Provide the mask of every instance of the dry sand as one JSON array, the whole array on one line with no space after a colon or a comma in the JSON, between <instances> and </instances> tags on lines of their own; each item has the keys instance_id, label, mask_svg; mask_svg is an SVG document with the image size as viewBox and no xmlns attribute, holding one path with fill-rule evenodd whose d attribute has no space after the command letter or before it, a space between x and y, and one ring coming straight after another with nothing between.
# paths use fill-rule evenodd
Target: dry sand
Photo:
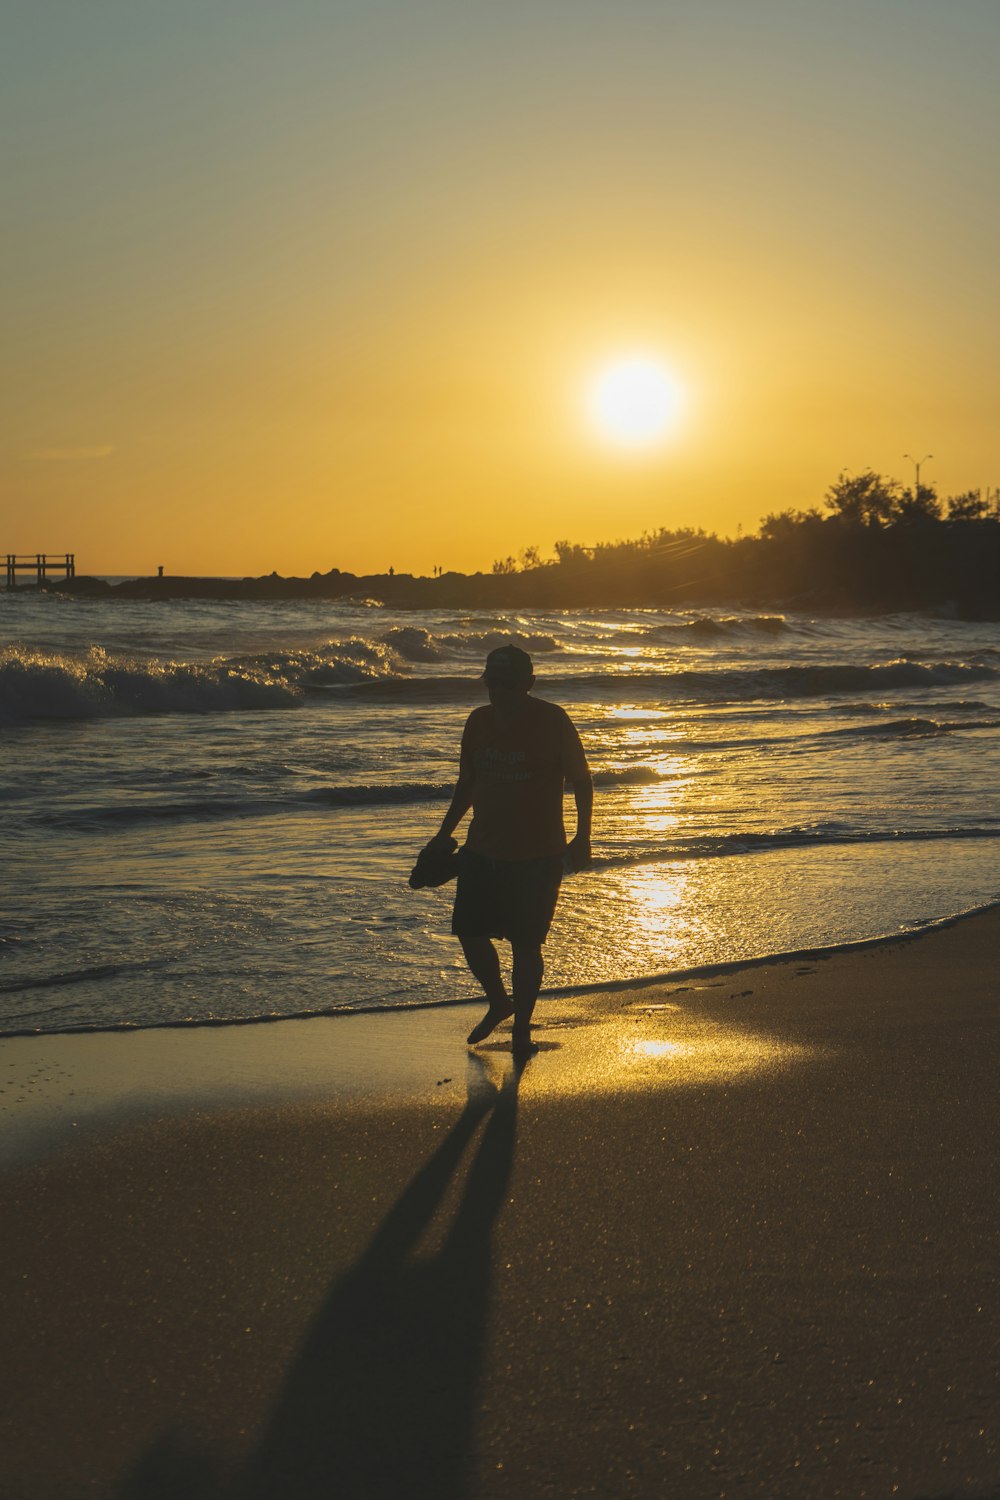
<instances>
[{"instance_id":1,"label":"dry sand","mask_svg":"<svg viewBox=\"0 0 1000 1500\"><path fill-rule=\"evenodd\" d=\"M506 1032L470 1063L462 1040L472 1017L464 1008L204 1031L12 1040L0 1047L4 1339L0 1492L5 1499L266 1497L270 1500L495 1497L768 1497L980 1497L1000 1495L1000 1221L997 1108L1000 910L888 946L539 1005L541 1053L515 1078Z\"/></svg>"}]
</instances>

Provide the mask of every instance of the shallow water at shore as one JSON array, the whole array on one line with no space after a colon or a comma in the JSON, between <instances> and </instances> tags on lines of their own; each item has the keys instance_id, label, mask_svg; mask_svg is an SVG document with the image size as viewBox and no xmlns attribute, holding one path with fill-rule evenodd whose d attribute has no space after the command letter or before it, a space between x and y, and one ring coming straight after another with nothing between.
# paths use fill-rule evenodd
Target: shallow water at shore
<instances>
[{"instance_id":1,"label":"shallow water at shore","mask_svg":"<svg viewBox=\"0 0 1000 1500\"><path fill-rule=\"evenodd\" d=\"M990 900L1000 891L1000 821L994 793L1000 771L1000 626L902 617L857 622L715 611L404 615L353 606L81 603L43 596L0 601L0 714L10 890L0 940L0 1031L264 1016L459 998L475 992L448 932L448 891L411 893L404 882L416 851L435 827L453 782L461 723L483 693L477 679L484 653L500 640L518 639L535 657L539 695L565 704L580 728L598 780L594 869L567 880L548 951L547 987L595 983L889 933Z\"/></svg>"}]
</instances>

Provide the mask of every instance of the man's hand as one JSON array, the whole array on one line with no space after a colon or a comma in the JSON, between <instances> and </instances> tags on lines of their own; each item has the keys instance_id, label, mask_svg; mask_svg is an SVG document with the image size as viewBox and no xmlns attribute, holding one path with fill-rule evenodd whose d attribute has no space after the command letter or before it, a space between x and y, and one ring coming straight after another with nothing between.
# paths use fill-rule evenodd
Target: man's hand
<instances>
[{"instance_id":1,"label":"man's hand","mask_svg":"<svg viewBox=\"0 0 1000 1500\"><path fill-rule=\"evenodd\" d=\"M432 848L442 847L449 850L455 847L456 842L452 835L440 830L429 840L427 847Z\"/></svg>"},{"instance_id":2,"label":"man's hand","mask_svg":"<svg viewBox=\"0 0 1000 1500\"><path fill-rule=\"evenodd\" d=\"M578 834L570 842L567 847L567 854L570 870L574 873L586 868L591 864L592 856L590 836Z\"/></svg>"}]
</instances>

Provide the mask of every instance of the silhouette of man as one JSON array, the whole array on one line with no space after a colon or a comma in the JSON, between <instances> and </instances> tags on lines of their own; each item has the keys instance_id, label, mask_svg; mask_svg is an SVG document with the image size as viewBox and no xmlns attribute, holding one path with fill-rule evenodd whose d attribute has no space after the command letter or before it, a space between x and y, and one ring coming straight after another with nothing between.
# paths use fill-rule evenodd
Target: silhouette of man
<instances>
[{"instance_id":1,"label":"silhouette of man","mask_svg":"<svg viewBox=\"0 0 1000 1500\"><path fill-rule=\"evenodd\" d=\"M542 949L556 906L563 871L583 869L590 862L593 783L579 735L566 712L557 705L529 696L535 680L529 655L512 644L489 652L483 676L491 702L472 711L463 730L459 775L452 801L432 844L446 843L470 807L474 813L460 859L451 931L459 938L468 966L486 994L489 1009L467 1038L471 1045L482 1041L505 1019L514 1016L513 1041L515 1056L532 1052L531 1019L544 971ZM578 822L574 838L567 844L562 814L564 781L572 781ZM505 992L494 938L509 940L512 953L511 997Z\"/></svg>"}]
</instances>

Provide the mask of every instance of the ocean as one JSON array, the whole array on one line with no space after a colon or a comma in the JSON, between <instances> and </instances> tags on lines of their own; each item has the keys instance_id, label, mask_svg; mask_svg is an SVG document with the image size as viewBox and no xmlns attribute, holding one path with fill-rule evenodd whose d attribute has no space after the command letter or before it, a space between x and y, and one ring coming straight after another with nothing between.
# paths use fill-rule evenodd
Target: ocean
<instances>
[{"instance_id":1,"label":"ocean","mask_svg":"<svg viewBox=\"0 0 1000 1500\"><path fill-rule=\"evenodd\" d=\"M564 704L580 730L596 777L594 868L567 879L546 953L545 989L595 985L903 932L998 898L1000 885L1000 625L909 615L857 620L739 611L398 612L372 604L78 600L24 590L0 596L0 793L3 799L3 898L0 910L0 1034L256 1020L361 1008L430 1004L477 995L449 930L450 890L411 892L406 879L419 848L435 830L453 787L463 720L486 697L478 676L487 650L513 640L534 657L537 695Z\"/></svg>"}]
</instances>

